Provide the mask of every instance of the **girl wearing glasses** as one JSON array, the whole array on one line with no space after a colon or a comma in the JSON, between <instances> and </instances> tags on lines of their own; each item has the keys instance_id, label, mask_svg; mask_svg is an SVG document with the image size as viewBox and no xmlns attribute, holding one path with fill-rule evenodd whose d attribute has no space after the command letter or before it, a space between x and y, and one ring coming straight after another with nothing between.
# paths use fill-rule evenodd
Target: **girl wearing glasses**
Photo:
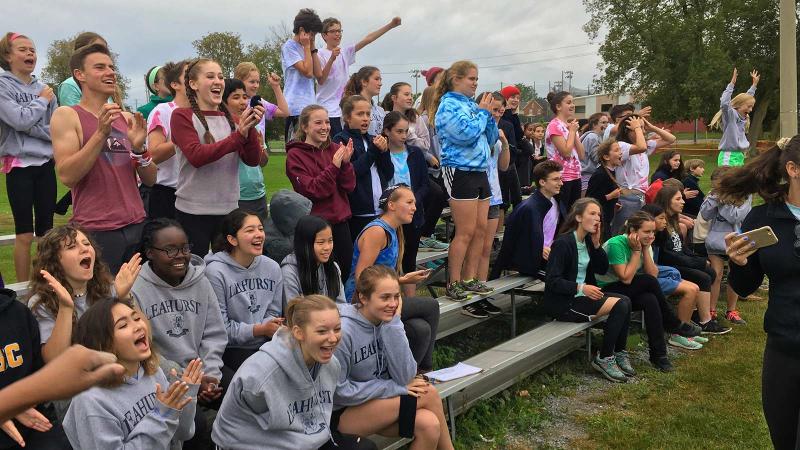
<instances>
[{"instance_id":1,"label":"girl wearing glasses","mask_svg":"<svg viewBox=\"0 0 800 450\"><path fill-rule=\"evenodd\" d=\"M132 289L133 297L150 322L153 341L159 350L163 365L173 366L182 372L193 359L200 358L203 362L204 373L197 400L203 405L221 398L222 389L218 387L222 379L222 355L228 341L216 297L210 283L205 277L206 265L201 257L191 254L192 247L182 227L175 220L160 218L147 223L143 232L141 253L145 262L141 272Z\"/></svg>"},{"instance_id":2,"label":"girl wearing glasses","mask_svg":"<svg viewBox=\"0 0 800 450\"><path fill-rule=\"evenodd\" d=\"M798 441L798 419L800 415L800 335L800 309L797 304L800 288L800 200L800 134L790 138L783 138L772 148L749 161L744 167L730 169L721 179L715 192L722 201L733 201L748 194L757 193L763 198L765 204L754 207L742 223L741 232L747 232L769 225L780 243L758 249L749 237L730 232L726 237L726 252L731 261L728 281L738 295L747 296L758 290L766 275L769 281L768 304L764 319L764 326L767 336L762 373L762 404L773 445L777 449L796 448Z\"/></svg>"}]
</instances>

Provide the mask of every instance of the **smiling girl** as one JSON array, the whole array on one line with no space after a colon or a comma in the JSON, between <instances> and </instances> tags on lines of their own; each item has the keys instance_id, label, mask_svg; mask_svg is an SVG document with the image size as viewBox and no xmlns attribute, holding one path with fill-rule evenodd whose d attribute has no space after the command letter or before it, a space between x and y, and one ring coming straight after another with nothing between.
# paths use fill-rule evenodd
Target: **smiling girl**
<instances>
[{"instance_id":1,"label":"smiling girl","mask_svg":"<svg viewBox=\"0 0 800 450\"><path fill-rule=\"evenodd\" d=\"M563 205L563 209L570 210L571 206L581 196L581 161L585 159L584 147L578 135L578 122L575 118L575 107L572 96L568 91L550 92L547 97L551 110L556 116L548 124L545 135L545 141L548 157L561 164L564 168L562 176L563 185L559 194L558 201Z\"/></svg>"},{"instance_id":2,"label":"smiling girl","mask_svg":"<svg viewBox=\"0 0 800 450\"><path fill-rule=\"evenodd\" d=\"M239 157L248 165L254 166L258 165L261 153L258 133L254 128L264 114L264 107L259 105L242 113L237 126L227 107L222 101L224 86L224 78L219 64L212 60L200 58L190 63L186 70L185 85L190 108L178 108L173 112L171 122L172 139L179 152L179 173L176 194L176 215L198 255L202 256L207 253L212 237L225 215L238 207L239 194L238 175Z\"/></svg>"},{"instance_id":3,"label":"smiling girl","mask_svg":"<svg viewBox=\"0 0 800 450\"><path fill-rule=\"evenodd\" d=\"M375 136L380 135L383 127L383 122L386 112L379 104L372 103L372 98L380 94L382 83L381 71L377 68L372 66L364 66L351 76L344 88L343 99L352 95L360 95L369 100L371 105L370 116L369 134Z\"/></svg>"},{"instance_id":4,"label":"smiling girl","mask_svg":"<svg viewBox=\"0 0 800 450\"><path fill-rule=\"evenodd\" d=\"M330 225L323 219L310 214L299 219L294 232L294 252L286 257L281 264L283 278L284 302L304 295L321 294L333 299L338 303L347 303L341 278L341 272L338 265L332 258L333 246L333 235Z\"/></svg>"},{"instance_id":5,"label":"smiling girl","mask_svg":"<svg viewBox=\"0 0 800 450\"><path fill-rule=\"evenodd\" d=\"M158 364L158 356L151 346L149 325L141 312L128 301L108 297L89 308L77 325L75 341L91 349L113 353L125 370L125 378L120 385L94 387L74 397L64 420L64 429L73 447L84 449L130 448L135 449L180 449L183 442L194 435L194 418L196 407L196 396L203 373L200 359L192 360L183 372L181 379L170 383ZM59 289L58 296L70 296L66 289Z\"/></svg>"},{"instance_id":6,"label":"smiling girl","mask_svg":"<svg viewBox=\"0 0 800 450\"><path fill-rule=\"evenodd\" d=\"M234 371L263 344L270 339L283 322L283 292L281 271L278 263L263 255L264 231L260 218L254 214L240 209L236 209L224 217L212 249L215 253L206 256L206 275L216 295L228 338L228 345L223 355L224 364Z\"/></svg>"},{"instance_id":7,"label":"smiling girl","mask_svg":"<svg viewBox=\"0 0 800 450\"><path fill-rule=\"evenodd\" d=\"M709 128L720 127L723 134L719 142L718 166L744 166L745 155L750 146L746 133L749 123L749 115L755 106L755 92L761 76L755 69L751 73L752 84L747 92L739 94L732 99L731 98L738 75L738 70L734 68L731 80L722 94L720 101L720 109L709 124Z\"/></svg>"}]
</instances>

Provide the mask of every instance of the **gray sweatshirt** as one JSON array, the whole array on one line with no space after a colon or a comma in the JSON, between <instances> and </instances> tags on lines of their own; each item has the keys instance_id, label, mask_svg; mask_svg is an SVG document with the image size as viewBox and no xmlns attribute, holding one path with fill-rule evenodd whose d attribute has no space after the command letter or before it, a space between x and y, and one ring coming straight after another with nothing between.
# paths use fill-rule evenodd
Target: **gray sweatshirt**
<instances>
[{"instance_id":1,"label":"gray sweatshirt","mask_svg":"<svg viewBox=\"0 0 800 450\"><path fill-rule=\"evenodd\" d=\"M745 131L746 118L743 118L730 104L733 91L735 86L729 83L723 92L720 101L720 107L721 113L720 126L723 133L718 145L719 150L736 151L745 152L750 147ZM755 86L751 86L747 93L754 96L756 90Z\"/></svg>"},{"instance_id":2,"label":"gray sweatshirt","mask_svg":"<svg viewBox=\"0 0 800 450\"><path fill-rule=\"evenodd\" d=\"M284 305L290 300L296 297L303 295L300 281L299 270L296 257L294 253L287 255L282 262L281 267L283 278ZM323 266L319 265L317 269L317 277L319 285L317 293L333 298L329 294L327 288L327 280ZM339 292L338 296L334 300L338 303L347 303L344 294L344 287L341 278L341 272L337 264L335 263L338 274Z\"/></svg>"},{"instance_id":3,"label":"gray sweatshirt","mask_svg":"<svg viewBox=\"0 0 800 450\"><path fill-rule=\"evenodd\" d=\"M150 320L153 340L157 346L162 357L177 364L180 368L185 368L192 359L201 358L204 372L218 380L222 379L222 355L227 345L228 339L219 308L219 304L210 283L204 275L205 265L203 259L196 255L192 255L185 278L180 285L174 287L170 285L153 272L150 262L145 263L132 288L132 293L142 310Z\"/></svg>"},{"instance_id":4,"label":"gray sweatshirt","mask_svg":"<svg viewBox=\"0 0 800 450\"><path fill-rule=\"evenodd\" d=\"M119 387L94 387L74 397L63 422L63 428L73 448L84 450L101 450L114 449L137 450L180 449L183 441L190 439L194 433L194 419L196 408L196 399L199 385L191 385L187 395L194 399L180 411L167 407L155 398L156 382L160 385L163 393L170 385L161 368L153 375L146 375L141 367L136 377L127 377Z\"/></svg>"},{"instance_id":5,"label":"gray sweatshirt","mask_svg":"<svg viewBox=\"0 0 800 450\"><path fill-rule=\"evenodd\" d=\"M724 255L726 247L725 240L725 236L732 232L740 232L745 217L750 213L752 206L752 196L748 196L744 203L740 205L721 203L716 195L712 191L704 200L700 209L700 214L708 223L709 228L705 241L706 249L709 254L720 255Z\"/></svg>"},{"instance_id":6,"label":"gray sweatshirt","mask_svg":"<svg viewBox=\"0 0 800 450\"><path fill-rule=\"evenodd\" d=\"M334 400L334 408L339 409L346 406L359 405L376 398L391 398L408 393L407 386L416 375L417 366L410 349L402 322L397 314L390 322L385 322L375 326L360 314L355 306L348 304L338 304L342 323L342 338L335 351L335 355L342 367Z\"/></svg>"},{"instance_id":7,"label":"gray sweatshirt","mask_svg":"<svg viewBox=\"0 0 800 450\"><path fill-rule=\"evenodd\" d=\"M253 325L262 323L274 317L283 317L283 291L281 269L277 262L265 256L259 255L249 267L245 268L235 261L227 252L222 251L206 256L206 275L217 297L223 322L227 331L228 339L228 347L236 348L257 349L267 341L266 336L253 337Z\"/></svg>"},{"instance_id":8,"label":"gray sweatshirt","mask_svg":"<svg viewBox=\"0 0 800 450\"><path fill-rule=\"evenodd\" d=\"M287 450L316 449L325 444L330 438L329 424L332 412L334 392L340 372L340 363L334 358L327 364L317 364L310 369L306 366L299 346L290 335L288 328L282 327L275 335L273 340L264 344L256 353L245 361L233 377L213 425L212 440L223 450L246 450L263 448Z\"/></svg>"},{"instance_id":9,"label":"gray sweatshirt","mask_svg":"<svg viewBox=\"0 0 800 450\"><path fill-rule=\"evenodd\" d=\"M50 102L39 97L39 93L46 86L33 75L31 83L25 84L9 71L0 73L0 156L9 156L17 159L13 164L20 167L39 166L47 162L53 158L53 153L50 135L50 119L58 105L54 97Z\"/></svg>"}]
</instances>

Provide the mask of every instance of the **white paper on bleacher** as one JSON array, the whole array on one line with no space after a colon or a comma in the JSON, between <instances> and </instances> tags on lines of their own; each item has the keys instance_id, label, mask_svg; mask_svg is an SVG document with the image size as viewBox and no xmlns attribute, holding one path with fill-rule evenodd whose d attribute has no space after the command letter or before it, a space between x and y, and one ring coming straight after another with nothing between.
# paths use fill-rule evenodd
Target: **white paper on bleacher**
<instances>
[{"instance_id":1,"label":"white paper on bleacher","mask_svg":"<svg viewBox=\"0 0 800 450\"><path fill-rule=\"evenodd\" d=\"M483 371L483 369L460 362L454 366L430 372L425 374L430 380L438 382L445 382L479 373Z\"/></svg>"}]
</instances>

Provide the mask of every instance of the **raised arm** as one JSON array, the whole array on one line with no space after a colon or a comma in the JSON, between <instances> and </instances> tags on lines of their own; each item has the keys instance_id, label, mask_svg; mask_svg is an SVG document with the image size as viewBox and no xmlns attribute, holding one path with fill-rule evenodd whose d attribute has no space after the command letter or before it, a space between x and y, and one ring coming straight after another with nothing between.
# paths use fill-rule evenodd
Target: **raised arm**
<instances>
[{"instance_id":1,"label":"raised arm","mask_svg":"<svg viewBox=\"0 0 800 450\"><path fill-rule=\"evenodd\" d=\"M355 45L355 50L356 52L373 42L379 38L392 29L401 25L401 17L394 17L389 23L378 29L368 34L360 41Z\"/></svg>"},{"instance_id":2,"label":"raised arm","mask_svg":"<svg viewBox=\"0 0 800 450\"><path fill-rule=\"evenodd\" d=\"M289 116L289 107L286 99L281 89L281 85L280 84L281 80L280 76L274 73L270 73L268 76L268 81L275 95L277 108L272 117L279 117L281 118Z\"/></svg>"}]
</instances>

